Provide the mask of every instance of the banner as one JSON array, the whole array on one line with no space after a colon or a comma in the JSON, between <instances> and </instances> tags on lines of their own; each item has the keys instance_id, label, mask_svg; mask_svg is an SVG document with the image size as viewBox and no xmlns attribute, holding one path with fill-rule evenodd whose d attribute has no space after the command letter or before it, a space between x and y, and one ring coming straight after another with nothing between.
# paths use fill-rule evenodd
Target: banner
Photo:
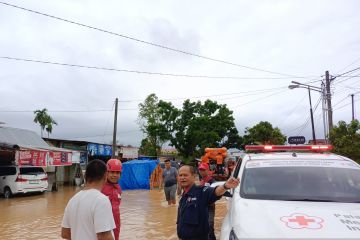
<instances>
[{"instance_id":1,"label":"banner","mask_svg":"<svg viewBox=\"0 0 360 240\"><path fill-rule=\"evenodd\" d=\"M111 156L112 154L112 146L110 145L101 144L89 143L88 146L88 151L90 156Z\"/></svg>"},{"instance_id":2,"label":"banner","mask_svg":"<svg viewBox=\"0 0 360 240\"><path fill-rule=\"evenodd\" d=\"M80 152L80 163L81 165L85 165L87 163L88 159L87 157L88 157L86 152Z\"/></svg>"},{"instance_id":3,"label":"banner","mask_svg":"<svg viewBox=\"0 0 360 240\"><path fill-rule=\"evenodd\" d=\"M53 152L49 152L48 162L48 166L64 166L71 165L72 163L72 153L68 152L67 152L51 151Z\"/></svg>"},{"instance_id":4,"label":"banner","mask_svg":"<svg viewBox=\"0 0 360 240\"><path fill-rule=\"evenodd\" d=\"M88 151L90 156L97 156L98 154L98 148L97 144L90 144L92 143L88 144Z\"/></svg>"},{"instance_id":5,"label":"banner","mask_svg":"<svg viewBox=\"0 0 360 240\"><path fill-rule=\"evenodd\" d=\"M104 155L107 156L112 156L112 146L108 145L104 145Z\"/></svg>"},{"instance_id":6,"label":"banner","mask_svg":"<svg viewBox=\"0 0 360 240\"><path fill-rule=\"evenodd\" d=\"M80 152L73 151L72 154L72 163L80 163Z\"/></svg>"},{"instance_id":7,"label":"banner","mask_svg":"<svg viewBox=\"0 0 360 240\"><path fill-rule=\"evenodd\" d=\"M22 151L18 151L18 165L21 166L40 166L45 167L47 162L46 160L47 158L47 151L31 150L20 150Z\"/></svg>"},{"instance_id":8,"label":"banner","mask_svg":"<svg viewBox=\"0 0 360 240\"><path fill-rule=\"evenodd\" d=\"M129 159L134 159L138 158L138 150L139 150L138 148L130 147L122 147L120 151L122 154L122 158Z\"/></svg>"}]
</instances>

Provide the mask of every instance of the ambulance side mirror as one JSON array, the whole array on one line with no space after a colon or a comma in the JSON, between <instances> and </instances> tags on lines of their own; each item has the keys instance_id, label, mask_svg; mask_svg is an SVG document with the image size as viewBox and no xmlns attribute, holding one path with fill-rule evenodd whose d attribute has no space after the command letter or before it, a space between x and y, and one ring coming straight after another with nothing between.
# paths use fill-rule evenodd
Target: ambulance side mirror
<instances>
[{"instance_id":1,"label":"ambulance side mirror","mask_svg":"<svg viewBox=\"0 0 360 240\"><path fill-rule=\"evenodd\" d=\"M232 193L231 193L228 191L227 191L222 195L225 197L233 198L231 197L233 197Z\"/></svg>"},{"instance_id":2,"label":"ambulance side mirror","mask_svg":"<svg viewBox=\"0 0 360 240\"><path fill-rule=\"evenodd\" d=\"M224 185L225 181L218 181L220 182L216 182L210 185L210 186L215 188L215 187ZM225 197L229 197L231 198L233 196L231 192L230 191L229 189L228 191L227 191L222 195Z\"/></svg>"}]
</instances>

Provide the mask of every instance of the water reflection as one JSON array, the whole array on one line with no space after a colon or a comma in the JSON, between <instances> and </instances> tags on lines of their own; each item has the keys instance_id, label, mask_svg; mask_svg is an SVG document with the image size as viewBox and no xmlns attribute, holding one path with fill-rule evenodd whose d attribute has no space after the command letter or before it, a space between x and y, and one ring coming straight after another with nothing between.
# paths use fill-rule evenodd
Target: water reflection
<instances>
[{"instance_id":1,"label":"water reflection","mask_svg":"<svg viewBox=\"0 0 360 240\"><path fill-rule=\"evenodd\" d=\"M60 227L64 209L69 199L80 189L73 187L60 188L58 192L47 193L38 195L16 197L11 199L0 199L0 239L10 239L19 240L27 239L31 240L46 239L60 239ZM150 191L127 191L123 192L121 207L121 230L120 239L158 239L160 240L177 239L176 230L176 226L177 206L167 206L163 192L158 190ZM219 236L220 224L225 213L226 203L223 199L217 205L215 221L216 221L215 228L217 236Z\"/></svg>"}]
</instances>

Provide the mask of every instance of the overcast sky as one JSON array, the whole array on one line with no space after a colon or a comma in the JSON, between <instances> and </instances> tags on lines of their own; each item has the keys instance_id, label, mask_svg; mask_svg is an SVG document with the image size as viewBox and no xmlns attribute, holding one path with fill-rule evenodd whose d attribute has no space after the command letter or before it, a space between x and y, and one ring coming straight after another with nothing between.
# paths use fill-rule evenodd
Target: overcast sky
<instances>
[{"instance_id":1,"label":"overcast sky","mask_svg":"<svg viewBox=\"0 0 360 240\"><path fill-rule=\"evenodd\" d=\"M210 98L228 106L233 111L237 128L242 135L246 126L250 127L263 120L269 121L287 135L305 135L308 140L311 135L311 125L305 123L309 115L309 104L306 89L287 89L291 81L308 82L319 88L326 69L334 76L360 67L360 1L355 0L327 1L302 0L196 1L191 0L179 1L134 1L66 0L58 1L22 0L0 0L14 5L98 28L129 37L198 55L231 63L227 64L173 51L92 29L0 4L0 56L134 71L199 76L236 77L222 79L198 77L180 77L90 69L28 62L0 58L0 122L6 122L5 126L34 130L40 134L40 127L33 122L34 117L33 110L47 108L58 123L50 137L111 143L113 122L113 111L115 98L119 98L118 130L118 141L123 144L139 145L143 136L136 122L138 103L153 92L161 99L172 99L173 104L180 107L184 99L203 100ZM360 116L360 79L358 70L345 75L358 77L338 77L332 83L334 122L351 120L351 100L348 94L355 93L356 118ZM319 139L324 136L320 104L315 113L316 134ZM321 95L312 91L313 106Z\"/></svg>"}]
</instances>

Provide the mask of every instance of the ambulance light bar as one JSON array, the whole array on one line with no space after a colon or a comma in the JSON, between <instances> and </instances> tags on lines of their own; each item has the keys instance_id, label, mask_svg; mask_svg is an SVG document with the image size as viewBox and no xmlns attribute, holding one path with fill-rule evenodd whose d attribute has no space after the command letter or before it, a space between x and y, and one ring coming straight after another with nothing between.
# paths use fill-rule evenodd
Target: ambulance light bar
<instances>
[{"instance_id":1,"label":"ambulance light bar","mask_svg":"<svg viewBox=\"0 0 360 240\"><path fill-rule=\"evenodd\" d=\"M296 145L292 146L278 145L246 145L244 150L250 151L263 152L267 152L286 151L304 151L321 152L325 152L329 151L333 149L332 145Z\"/></svg>"}]
</instances>

